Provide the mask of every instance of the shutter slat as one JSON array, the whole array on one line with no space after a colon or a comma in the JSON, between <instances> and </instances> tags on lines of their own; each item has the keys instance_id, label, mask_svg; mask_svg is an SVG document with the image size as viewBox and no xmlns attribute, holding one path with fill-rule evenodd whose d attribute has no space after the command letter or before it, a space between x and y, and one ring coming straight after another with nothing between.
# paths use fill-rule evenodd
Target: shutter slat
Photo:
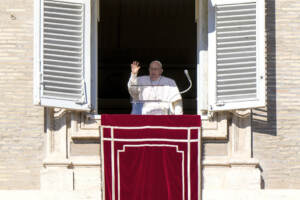
<instances>
[{"instance_id":1,"label":"shutter slat","mask_svg":"<svg viewBox=\"0 0 300 200\"><path fill-rule=\"evenodd\" d=\"M75 57L77 58L81 56L81 53L77 52L67 51L55 50L49 49L51 50L46 50L44 51L45 55L57 55L57 52L59 52L62 54L59 56L68 56Z\"/></svg>"},{"instance_id":2,"label":"shutter slat","mask_svg":"<svg viewBox=\"0 0 300 200\"><path fill-rule=\"evenodd\" d=\"M76 76L81 76L81 72L79 71L80 72L75 72L61 71L54 70L48 69L46 69L44 70L45 74L49 74L54 73L52 74L56 73L60 73L62 77L64 75L69 76L67 75Z\"/></svg>"},{"instance_id":3,"label":"shutter slat","mask_svg":"<svg viewBox=\"0 0 300 200\"><path fill-rule=\"evenodd\" d=\"M72 54L72 55L76 54L81 55L82 52L77 50L78 51L74 50L74 51L69 50L55 49L48 48L44 48L45 52L58 52L62 54Z\"/></svg>"},{"instance_id":4,"label":"shutter slat","mask_svg":"<svg viewBox=\"0 0 300 200\"><path fill-rule=\"evenodd\" d=\"M218 87L229 85L235 85L235 84L239 85L239 84L243 85L246 84L244 85L255 83L256 79L250 78L242 78L244 79L238 78L240 79L230 79L219 81L218 82Z\"/></svg>"},{"instance_id":5,"label":"shutter slat","mask_svg":"<svg viewBox=\"0 0 300 200\"><path fill-rule=\"evenodd\" d=\"M251 34L245 35L240 35L242 34L236 35L232 35L234 34L228 35L226 36L228 37L217 36L218 40L218 42L222 42L234 40L243 40L247 39L248 40L250 39L255 40L256 35L254 32L251 36Z\"/></svg>"},{"instance_id":6,"label":"shutter slat","mask_svg":"<svg viewBox=\"0 0 300 200\"><path fill-rule=\"evenodd\" d=\"M250 87L239 89L235 89L231 88L227 89L221 89L221 87L218 91L220 95L221 96L227 94L227 92L230 93L235 93L244 92L255 91L252 93L255 93L256 88L254 84L254 87Z\"/></svg>"},{"instance_id":7,"label":"shutter slat","mask_svg":"<svg viewBox=\"0 0 300 200\"><path fill-rule=\"evenodd\" d=\"M65 45L59 44L45 43L44 47L47 49L57 49L62 50L66 49L68 51L76 51L81 52L82 48L81 46L75 46Z\"/></svg>"},{"instance_id":8,"label":"shutter slat","mask_svg":"<svg viewBox=\"0 0 300 200\"><path fill-rule=\"evenodd\" d=\"M256 32L255 31L251 31L247 30L248 31L232 31L229 33L221 33L217 34L217 37L220 38L237 37L250 36L256 35Z\"/></svg>"},{"instance_id":9,"label":"shutter slat","mask_svg":"<svg viewBox=\"0 0 300 200\"><path fill-rule=\"evenodd\" d=\"M81 7L75 8L70 8L69 6L69 9L66 5L68 5L63 3L64 2L60 2L57 4L51 4L53 5L45 3L45 6L44 7L47 12L47 9L52 9L50 10L54 9L62 11L62 12L69 11L81 12L82 11ZM60 6L64 5L63 7Z\"/></svg>"},{"instance_id":10,"label":"shutter slat","mask_svg":"<svg viewBox=\"0 0 300 200\"><path fill-rule=\"evenodd\" d=\"M225 35L226 34L221 34L217 35L218 39L218 40L229 39L227 38L233 39L246 38L255 37L256 35L256 34L254 31L251 35L251 32L250 35L248 31L247 34L248 35L239 34L241 33L237 34L232 34L232 33Z\"/></svg>"},{"instance_id":11,"label":"shutter slat","mask_svg":"<svg viewBox=\"0 0 300 200\"><path fill-rule=\"evenodd\" d=\"M239 95L244 96L249 96L247 97L251 96L254 97L256 92L255 90L257 90L255 89L253 90L248 90L240 91L236 91L224 92L220 94L217 95L219 95L221 99L223 99L227 97L236 97L236 99L237 99Z\"/></svg>"},{"instance_id":12,"label":"shutter slat","mask_svg":"<svg viewBox=\"0 0 300 200\"><path fill-rule=\"evenodd\" d=\"M218 88L230 88L230 87L234 88L242 86L252 87L252 84L254 87L255 83L255 82L250 83L252 82L248 82L246 83L242 83L228 84L229 83L225 84L219 84Z\"/></svg>"},{"instance_id":13,"label":"shutter slat","mask_svg":"<svg viewBox=\"0 0 300 200\"><path fill-rule=\"evenodd\" d=\"M78 30L82 28L82 27L81 23L80 25L72 24L65 24L57 22L49 22L45 21L44 24L46 26L52 25L57 27L61 27L67 29L67 30L72 29Z\"/></svg>"},{"instance_id":14,"label":"shutter slat","mask_svg":"<svg viewBox=\"0 0 300 200\"><path fill-rule=\"evenodd\" d=\"M46 33L45 36L49 37L53 36L54 37L60 37L71 38L76 39L80 39L83 37L80 35L69 35L71 34L67 35L69 34L55 33Z\"/></svg>"},{"instance_id":15,"label":"shutter slat","mask_svg":"<svg viewBox=\"0 0 300 200\"><path fill-rule=\"evenodd\" d=\"M64 54L58 55L59 54L52 52L54 53L47 52L45 53L44 54L45 58L48 57L52 57L63 58L70 59L79 60L80 62L80 56L78 59L78 56L74 55L76 56L66 55L62 55Z\"/></svg>"},{"instance_id":16,"label":"shutter slat","mask_svg":"<svg viewBox=\"0 0 300 200\"><path fill-rule=\"evenodd\" d=\"M45 75L47 74L44 75L44 80L48 81L51 80L49 81L53 80L51 81L57 81L69 83L81 83L82 81L81 79L69 77L59 76L47 75L49 74Z\"/></svg>"},{"instance_id":17,"label":"shutter slat","mask_svg":"<svg viewBox=\"0 0 300 200\"><path fill-rule=\"evenodd\" d=\"M256 56L256 52L247 51L243 51L238 53L237 52L229 53L221 53L218 55L218 59L234 58L239 58L252 57Z\"/></svg>"},{"instance_id":18,"label":"shutter slat","mask_svg":"<svg viewBox=\"0 0 300 200\"><path fill-rule=\"evenodd\" d=\"M219 97L219 102L222 103L227 102L227 103L239 101L241 98L245 101L252 101L256 100L256 94L239 94L237 95L223 95Z\"/></svg>"},{"instance_id":19,"label":"shutter slat","mask_svg":"<svg viewBox=\"0 0 300 200\"><path fill-rule=\"evenodd\" d=\"M219 74L217 78L226 80L230 79L231 80L236 78L238 79L245 78L249 76L256 75L256 72L251 72L253 73L247 72L243 73L237 73L223 74Z\"/></svg>"},{"instance_id":20,"label":"shutter slat","mask_svg":"<svg viewBox=\"0 0 300 200\"><path fill-rule=\"evenodd\" d=\"M219 29L223 27L233 27L239 25L237 26L242 25L242 26L245 25L247 23L248 25L255 24L256 22L254 18L254 20L252 19L248 20L242 20L222 21L218 22L217 25Z\"/></svg>"},{"instance_id":21,"label":"shutter slat","mask_svg":"<svg viewBox=\"0 0 300 200\"><path fill-rule=\"evenodd\" d=\"M231 31L236 29L237 30L253 30L254 27L255 29L255 25L251 24L238 24L234 25L236 24L230 25L232 24L227 24L226 26L226 24L223 26L217 27L217 30L220 32Z\"/></svg>"},{"instance_id":22,"label":"shutter slat","mask_svg":"<svg viewBox=\"0 0 300 200\"><path fill-rule=\"evenodd\" d=\"M230 63L224 63L220 64L219 62L218 67L218 69L224 67L229 67L227 66L234 67L245 66L254 65L257 63L252 61L251 61L248 61L244 62Z\"/></svg>"},{"instance_id":23,"label":"shutter slat","mask_svg":"<svg viewBox=\"0 0 300 200\"><path fill-rule=\"evenodd\" d=\"M217 83L224 83L234 81L252 81L250 80L254 81L255 80L256 82L256 76L255 78L251 77L241 77L243 78L239 77L237 78L233 78L227 79L217 80Z\"/></svg>"},{"instance_id":24,"label":"shutter slat","mask_svg":"<svg viewBox=\"0 0 300 200\"><path fill-rule=\"evenodd\" d=\"M77 64L65 62L60 61L49 60L43 64L46 65L50 65L58 67L70 67L78 69L82 69L81 64Z\"/></svg>"},{"instance_id":25,"label":"shutter slat","mask_svg":"<svg viewBox=\"0 0 300 200\"><path fill-rule=\"evenodd\" d=\"M69 36L73 35L77 35L81 36L80 34L82 33L72 29L54 28L50 27L45 27L44 29L46 33L55 33L62 34L71 35Z\"/></svg>"},{"instance_id":26,"label":"shutter slat","mask_svg":"<svg viewBox=\"0 0 300 200\"><path fill-rule=\"evenodd\" d=\"M46 13L53 13L53 12L61 14L77 15L81 14L83 12L80 10L77 11L72 9L56 8L51 8L47 6L46 7L44 11Z\"/></svg>"},{"instance_id":27,"label":"shutter slat","mask_svg":"<svg viewBox=\"0 0 300 200\"><path fill-rule=\"evenodd\" d=\"M53 6L54 5L60 6L75 7L77 8L82 6L81 4L70 2L64 2L60 1L58 2L54 0L44 0L45 5L46 4L49 4Z\"/></svg>"},{"instance_id":28,"label":"shutter slat","mask_svg":"<svg viewBox=\"0 0 300 200\"><path fill-rule=\"evenodd\" d=\"M252 62L250 61L254 62L256 61L255 57L253 58L254 57L242 58L236 58L232 57L234 58L221 59L217 59L217 65L220 64L220 66L223 66L223 64L234 64L246 62Z\"/></svg>"},{"instance_id":29,"label":"shutter slat","mask_svg":"<svg viewBox=\"0 0 300 200\"><path fill-rule=\"evenodd\" d=\"M72 41L57 39L49 38L45 37L45 43L51 43L60 44L68 46L73 46L82 47L82 42L80 41Z\"/></svg>"},{"instance_id":30,"label":"shutter slat","mask_svg":"<svg viewBox=\"0 0 300 200\"><path fill-rule=\"evenodd\" d=\"M231 45L236 47L238 45L243 46L254 44L257 42L253 39L253 37L248 38L250 39L246 38L245 39L244 37L242 41L238 39L234 40L234 38L231 39L231 41L227 41L217 40L217 45L221 47L227 46Z\"/></svg>"},{"instance_id":31,"label":"shutter slat","mask_svg":"<svg viewBox=\"0 0 300 200\"><path fill-rule=\"evenodd\" d=\"M230 10L228 11L237 10L253 9L256 9L256 6L254 2L250 2L250 3L231 4L223 5L222 4L218 5L217 9L224 11Z\"/></svg>"},{"instance_id":32,"label":"shutter slat","mask_svg":"<svg viewBox=\"0 0 300 200\"><path fill-rule=\"evenodd\" d=\"M63 91L69 93L79 94L80 96L81 90L82 92L81 88L77 89L79 88L72 88L68 87L58 86L47 85L45 88L45 90L50 91Z\"/></svg>"},{"instance_id":33,"label":"shutter slat","mask_svg":"<svg viewBox=\"0 0 300 200\"><path fill-rule=\"evenodd\" d=\"M69 62L69 63L71 62L80 64L81 62L81 60L72 58L70 56L69 58L67 57L64 58L60 56L54 56L44 55L45 60L51 60L57 62L66 62L64 63ZM45 64L47 64L46 61Z\"/></svg>"},{"instance_id":34,"label":"shutter slat","mask_svg":"<svg viewBox=\"0 0 300 200\"><path fill-rule=\"evenodd\" d=\"M49 17L51 16L48 17L44 17L45 21L53 21L55 23L74 23L72 22L80 24L82 23L82 19L80 18L76 18L76 16L75 16L71 18L60 18L55 16L51 17L53 16Z\"/></svg>"},{"instance_id":35,"label":"shutter slat","mask_svg":"<svg viewBox=\"0 0 300 200\"><path fill-rule=\"evenodd\" d=\"M67 88L81 88L81 83L72 83L64 82L56 81L48 80L44 80L44 84L45 83L49 85L62 85Z\"/></svg>"},{"instance_id":36,"label":"shutter slat","mask_svg":"<svg viewBox=\"0 0 300 200\"><path fill-rule=\"evenodd\" d=\"M234 26L222 27L216 29L218 30L217 34L222 33L234 32L245 31L252 31L257 27L254 25L246 25L240 26L242 25L236 25L238 26Z\"/></svg>"},{"instance_id":37,"label":"shutter slat","mask_svg":"<svg viewBox=\"0 0 300 200\"><path fill-rule=\"evenodd\" d=\"M81 79L77 77L69 77L62 75L58 75L44 74L44 79L47 80L55 80L55 79L68 82L73 81L76 83L82 82L82 79Z\"/></svg>"},{"instance_id":38,"label":"shutter slat","mask_svg":"<svg viewBox=\"0 0 300 200\"><path fill-rule=\"evenodd\" d=\"M71 70L76 71L80 70L81 72L81 68L76 67L62 66L47 64L45 64L44 67L45 69L50 68L54 68L58 70L68 70L73 71Z\"/></svg>"},{"instance_id":39,"label":"shutter slat","mask_svg":"<svg viewBox=\"0 0 300 200\"><path fill-rule=\"evenodd\" d=\"M74 101L75 102L83 98L84 93L83 68L83 33L84 29L83 24L84 19L83 4L77 3L72 3L46 0L44 3L44 10L43 23L44 23L43 36L43 96L49 98Z\"/></svg>"},{"instance_id":40,"label":"shutter slat","mask_svg":"<svg viewBox=\"0 0 300 200\"><path fill-rule=\"evenodd\" d=\"M230 68L231 67L225 68L223 68L216 70L220 73L224 72L237 71L250 70L254 70L252 71L256 70L256 67L254 66L252 67L246 67L240 68L242 67Z\"/></svg>"},{"instance_id":41,"label":"shutter slat","mask_svg":"<svg viewBox=\"0 0 300 200\"><path fill-rule=\"evenodd\" d=\"M223 54L223 53L219 55L218 56L217 60L220 61L225 60L240 59L244 59L244 58L249 60L253 60L250 58L256 58L256 52L252 53L254 52L244 52L246 53L241 53L237 54L239 53L231 54Z\"/></svg>"},{"instance_id":42,"label":"shutter slat","mask_svg":"<svg viewBox=\"0 0 300 200\"><path fill-rule=\"evenodd\" d=\"M68 66L68 64L81 65L83 64L80 62L65 61L58 60L54 59L44 59L45 62L49 61L50 62L57 62L59 64ZM45 64L47 64L46 62Z\"/></svg>"},{"instance_id":43,"label":"shutter slat","mask_svg":"<svg viewBox=\"0 0 300 200\"><path fill-rule=\"evenodd\" d=\"M78 101L80 100L82 95L70 94L68 94L64 92L47 91L44 91L44 97L51 98L55 97L60 99L63 100L67 100L74 101L74 100Z\"/></svg>"},{"instance_id":44,"label":"shutter slat","mask_svg":"<svg viewBox=\"0 0 300 200\"><path fill-rule=\"evenodd\" d=\"M65 13L57 12L49 11L44 12L47 13L47 16L52 17L58 17L66 19L81 19L81 17L77 15Z\"/></svg>"},{"instance_id":45,"label":"shutter slat","mask_svg":"<svg viewBox=\"0 0 300 200\"><path fill-rule=\"evenodd\" d=\"M255 19L256 17L255 13L251 14L248 14L244 15L246 14L237 15L231 16L233 15L222 16L218 16L217 19L218 21L231 20L237 20L244 19L248 19L250 18Z\"/></svg>"},{"instance_id":46,"label":"shutter slat","mask_svg":"<svg viewBox=\"0 0 300 200\"><path fill-rule=\"evenodd\" d=\"M251 72L247 72L245 73L236 73L226 74L222 74L218 73L217 78L224 79L224 80L236 78L242 78L246 77L245 78L249 76L253 76L256 75L256 72L253 72L249 73Z\"/></svg>"}]
</instances>

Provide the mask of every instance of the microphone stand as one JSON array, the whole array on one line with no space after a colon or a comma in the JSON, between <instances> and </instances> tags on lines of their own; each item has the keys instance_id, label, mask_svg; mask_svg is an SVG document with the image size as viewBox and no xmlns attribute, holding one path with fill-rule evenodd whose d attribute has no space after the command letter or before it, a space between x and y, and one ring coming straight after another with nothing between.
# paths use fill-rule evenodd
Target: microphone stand
<instances>
[{"instance_id":1,"label":"microphone stand","mask_svg":"<svg viewBox=\"0 0 300 200\"><path fill-rule=\"evenodd\" d=\"M180 94L183 94L189 91L192 87L192 82L187 69L184 70L185 75L189 82L189 87L186 89L180 92Z\"/></svg>"}]
</instances>

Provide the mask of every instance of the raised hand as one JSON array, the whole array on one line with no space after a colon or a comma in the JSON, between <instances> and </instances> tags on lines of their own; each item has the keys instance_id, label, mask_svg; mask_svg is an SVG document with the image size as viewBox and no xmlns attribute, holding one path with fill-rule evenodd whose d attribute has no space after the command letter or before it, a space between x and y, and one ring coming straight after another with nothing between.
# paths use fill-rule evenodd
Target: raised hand
<instances>
[{"instance_id":1,"label":"raised hand","mask_svg":"<svg viewBox=\"0 0 300 200\"><path fill-rule=\"evenodd\" d=\"M137 75L140 68L139 63L138 61L133 61L131 65L131 73Z\"/></svg>"}]
</instances>

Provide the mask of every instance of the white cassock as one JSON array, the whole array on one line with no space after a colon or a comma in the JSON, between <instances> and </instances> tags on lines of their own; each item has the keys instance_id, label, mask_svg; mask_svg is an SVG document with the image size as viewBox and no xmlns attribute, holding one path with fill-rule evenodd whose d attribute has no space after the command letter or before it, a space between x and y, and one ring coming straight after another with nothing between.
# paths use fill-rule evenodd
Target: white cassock
<instances>
[{"instance_id":1,"label":"white cassock","mask_svg":"<svg viewBox=\"0 0 300 200\"><path fill-rule=\"evenodd\" d=\"M179 114L183 114L182 105L182 98L176 84L174 80L166 77L162 76L156 81L151 81L150 76L142 76L138 77L135 75L131 75L128 84L128 89L132 99L133 110L132 114L157 115Z\"/></svg>"}]
</instances>

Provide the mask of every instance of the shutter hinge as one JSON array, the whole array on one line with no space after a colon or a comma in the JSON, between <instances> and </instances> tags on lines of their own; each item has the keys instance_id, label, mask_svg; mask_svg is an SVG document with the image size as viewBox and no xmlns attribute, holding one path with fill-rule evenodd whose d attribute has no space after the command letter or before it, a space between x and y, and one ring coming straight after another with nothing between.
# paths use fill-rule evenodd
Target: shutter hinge
<instances>
[{"instance_id":1,"label":"shutter hinge","mask_svg":"<svg viewBox=\"0 0 300 200\"><path fill-rule=\"evenodd\" d=\"M216 103L216 106L224 106L226 104L223 102L220 102Z\"/></svg>"},{"instance_id":2,"label":"shutter hinge","mask_svg":"<svg viewBox=\"0 0 300 200\"><path fill-rule=\"evenodd\" d=\"M40 74L40 85L43 85L43 78L42 80L43 77L41 71Z\"/></svg>"},{"instance_id":3,"label":"shutter hinge","mask_svg":"<svg viewBox=\"0 0 300 200\"><path fill-rule=\"evenodd\" d=\"M85 104L84 100L78 100L80 101L76 101L75 103L81 105Z\"/></svg>"}]
</instances>

